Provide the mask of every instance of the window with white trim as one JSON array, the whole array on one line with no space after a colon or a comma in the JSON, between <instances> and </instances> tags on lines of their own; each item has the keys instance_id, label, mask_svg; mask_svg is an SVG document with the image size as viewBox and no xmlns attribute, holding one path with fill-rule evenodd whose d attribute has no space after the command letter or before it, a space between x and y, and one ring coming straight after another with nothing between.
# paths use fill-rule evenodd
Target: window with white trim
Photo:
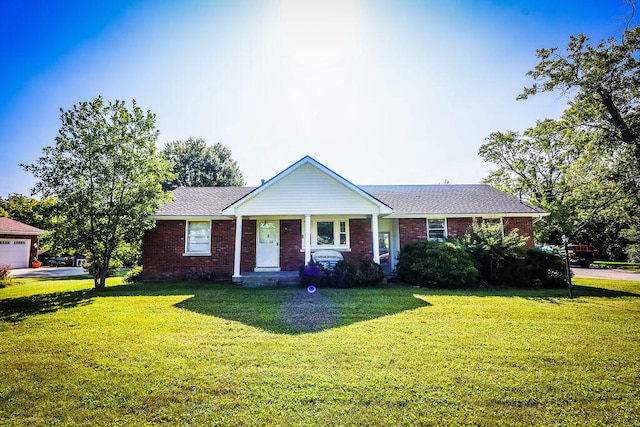
<instances>
[{"instance_id":1,"label":"window with white trim","mask_svg":"<svg viewBox=\"0 0 640 427\"><path fill-rule=\"evenodd\" d=\"M187 221L186 240L186 246L185 250L186 254L210 254L211 236L211 221Z\"/></svg>"},{"instance_id":2,"label":"window with white trim","mask_svg":"<svg viewBox=\"0 0 640 427\"><path fill-rule=\"evenodd\" d=\"M311 221L311 242L313 247L334 247L338 248L342 247L347 248L349 247L349 221L346 219L319 219Z\"/></svg>"},{"instance_id":3,"label":"window with white trim","mask_svg":"<svg viewBox=\"0 0 640 427\"><path fill-rule=\"evenodd\" d=\"M439 239L443 239L447 237L446 228L446 219L442 218L443 219L427 219L427 231L429 240Z\"/></svg>"}]
</instances>

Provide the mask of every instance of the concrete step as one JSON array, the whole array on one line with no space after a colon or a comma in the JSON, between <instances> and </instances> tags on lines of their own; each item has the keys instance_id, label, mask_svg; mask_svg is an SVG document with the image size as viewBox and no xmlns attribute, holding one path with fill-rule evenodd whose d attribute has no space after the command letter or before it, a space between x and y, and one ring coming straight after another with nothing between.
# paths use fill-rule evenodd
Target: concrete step
<instances>
[{"instance_id":1,"label":"concrete step","mask_svg":"<svg viewBox=\"0 0 640 427\"><path fill-rule=\"evenodd\" d=\"M242 274L242 286L248 287L271 286L295 286L300 284L300 278L298 272L284 271L279 272L250 272Z\"/></svg>"}]
</instances>

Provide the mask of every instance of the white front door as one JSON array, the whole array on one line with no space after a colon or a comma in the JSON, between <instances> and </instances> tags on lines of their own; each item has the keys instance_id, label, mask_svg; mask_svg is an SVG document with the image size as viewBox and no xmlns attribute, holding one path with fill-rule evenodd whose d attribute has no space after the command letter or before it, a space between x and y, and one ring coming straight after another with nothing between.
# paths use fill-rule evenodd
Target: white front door
<instances>
[{"instance_id":1,"label":"white front door","mask_svg":"<svg viewBox=\"0 0 640 427\"><path fill-rule=\"evenodd\" d=\"M279 260L280 260L279 229L279 220L257 220L256 259L256 266L255 271L279 271L280 267Z\"/></svg>"}]
</instances>

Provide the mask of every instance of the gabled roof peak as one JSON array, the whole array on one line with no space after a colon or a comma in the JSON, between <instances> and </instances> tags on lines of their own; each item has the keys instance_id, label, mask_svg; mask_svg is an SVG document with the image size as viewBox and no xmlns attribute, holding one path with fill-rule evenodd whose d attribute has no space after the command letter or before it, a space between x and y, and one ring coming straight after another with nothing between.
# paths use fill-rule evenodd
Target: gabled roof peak
<instances>
[{"instance_id":1,"label":"gabled roof peak","mask_svg":"<svg viewBox=\"0 0 640 427\"><path fill-rule=\"evenodd\" d=\"M295 171L307 165L311 165L320 171L341 184L351 191L370 201L380 209L380 212L390 213L394 210L389 206L322 164L310 156L306 155L267 181L263 184L228 206L222 209L221 213L225 215L235 215L235 209L258 195L266 191L276 183L284 179Z\"/></svg>"}]
</instances>

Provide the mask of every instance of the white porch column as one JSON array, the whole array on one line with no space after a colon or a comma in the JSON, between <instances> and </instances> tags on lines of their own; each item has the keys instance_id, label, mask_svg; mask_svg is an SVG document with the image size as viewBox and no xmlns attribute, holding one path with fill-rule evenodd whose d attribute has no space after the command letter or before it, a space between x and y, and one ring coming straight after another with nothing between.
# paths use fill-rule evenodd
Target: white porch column
<instances>
[{"instance_id":1,"label":"white porch column","mask_svg":"<svg viewBox=\"0 0 640 427\"><path fill-rule=\"evenodd\" d=\"M372 216L371 228L372 232L373 250L373 262L380 264L379 236L378 238L379 233L378 228L378 216L375 212Z\"/></svg>"},{"instance_id":2,"label":"white porch column","mask_svg":"<svg viewBox=\"0 0 640 427\"><path fill-rule=\"evenodd\" d=\"M311 261L311 215L306 213L305 218L305 241L304 245L305 253L305 265Z\"/></svg>"},{"instance_id":3,"label":"white porch column","mask_svg":"<svg viewBox=\"0 0 640 427\"><path fill-rule=\"evenodd\" d=\"M242 233L242 215L238 215L236 218L235 243L234 262L234 273L232 279L233 282L241 282L242 278L240 273L241 265L241 255Z\"/></svg>"}]
</instances>

